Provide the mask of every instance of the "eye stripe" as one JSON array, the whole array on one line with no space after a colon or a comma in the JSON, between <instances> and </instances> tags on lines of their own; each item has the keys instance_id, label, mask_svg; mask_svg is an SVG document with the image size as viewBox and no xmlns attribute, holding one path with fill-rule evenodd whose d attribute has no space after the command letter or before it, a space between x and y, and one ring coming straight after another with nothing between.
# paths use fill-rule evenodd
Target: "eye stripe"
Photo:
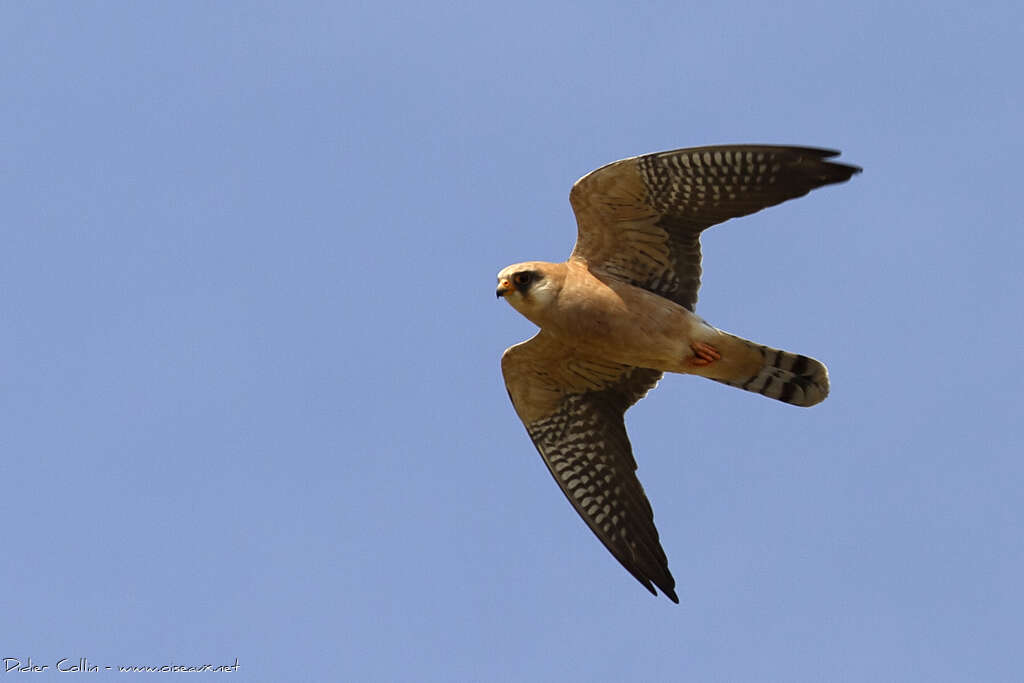
<instances>
[{"instance_id":1,"label":"eye stripe","mask_svg":"<svg viewBox=\"0 0 1024 683\"><path fill-rule=\"evenodd\" d=\"M513 282L518 286L527 286L532 282L533 278L533 273L526 271L514 274L513 278Z\"/></svg>"}]
</instances>

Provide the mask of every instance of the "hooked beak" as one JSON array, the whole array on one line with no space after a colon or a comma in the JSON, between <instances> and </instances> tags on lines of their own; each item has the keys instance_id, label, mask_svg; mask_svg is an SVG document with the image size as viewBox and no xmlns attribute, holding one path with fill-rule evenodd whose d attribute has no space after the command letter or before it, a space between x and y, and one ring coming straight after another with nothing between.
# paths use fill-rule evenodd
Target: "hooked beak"
<instances>
[{"instance_id":1,"label":"hooked beak","mask_svg":"<svg viewBox=\"0 0 1024 683\"><path fill-rule=\"evenodd\" d=\"M507 279L502 279L499 283L496 290L496 297L499 298L503 297L506 294L515 289L511 282Z\"/></svg>"}]
</instances>

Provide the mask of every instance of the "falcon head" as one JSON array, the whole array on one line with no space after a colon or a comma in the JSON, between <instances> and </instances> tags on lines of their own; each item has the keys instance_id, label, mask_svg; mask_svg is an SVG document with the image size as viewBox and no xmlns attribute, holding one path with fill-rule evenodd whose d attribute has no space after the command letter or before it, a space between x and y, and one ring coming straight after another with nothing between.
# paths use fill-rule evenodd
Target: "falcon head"
<instances>
[{"instance_id":1,"label":"falcon head","mask_svg":"<svg viewBox=\"0 0 1024 683\"><path fill-rule=\"evenodd\" d=\"M526 262L508 266L498 273L497 297L503 298L514 308L526 317L536 322L535 317L554 300L565 276L558 271L558 264L539 262Z\"/></svg>"}]
</instances>

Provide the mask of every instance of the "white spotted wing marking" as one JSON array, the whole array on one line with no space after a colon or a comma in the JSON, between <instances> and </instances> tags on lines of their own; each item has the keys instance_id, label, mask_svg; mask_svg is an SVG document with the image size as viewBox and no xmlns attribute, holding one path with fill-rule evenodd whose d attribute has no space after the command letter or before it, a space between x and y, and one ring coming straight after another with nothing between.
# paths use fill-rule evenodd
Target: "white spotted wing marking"
<instances>
[{"instance_id":1,"label":"white spotted wing marking","mask_svg":"<svg viewBox=\"0 0 1024 683\"><path fill-rule=\"evenodd\" d=\"M701 277L700 233L708 227L804 195L818 187L847 180L860 168L827 160L839 152L813 148L748 145L733 145L682 149L629 158L606 165L579 179L569 195L578 223L578 240L571 257L586 262L592 270L603 272L646 289L694 310Z\"/></svg>"},{"instance_id":2,"label":"white spotted wing marking","mask_svg":"<svg viewBox=\"0 0 1024 683\"><path fill-rule=\"evenodd\" d=\"M624 423L624 412L657 384L661 372L606 362L581 359L542 331L532 339L507 350L501 363L511 399L531 438L559 486L584 521L619 562L653 594L656 586L676 603L675 585L654 523L652 508L635 473L636 465Z\"/></svg>"}]
</instances>

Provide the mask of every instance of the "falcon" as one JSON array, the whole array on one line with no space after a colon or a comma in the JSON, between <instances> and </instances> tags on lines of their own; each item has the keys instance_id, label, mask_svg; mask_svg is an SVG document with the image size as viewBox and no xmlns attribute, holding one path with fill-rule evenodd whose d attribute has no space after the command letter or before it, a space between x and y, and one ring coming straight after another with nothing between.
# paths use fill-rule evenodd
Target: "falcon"
<instances>
[{"instance_id":1,"label":"falcon","mask_svg":"<svg viewBox=\"0 0 1024 683\"><path fill-rule=\"evenodd\" d=\"M578 225L577 243L565 263L528 262L511 265L498 272L497 295L541 329L533 338L506 349L500 363L511 402L542 458L573 507L613 556L653 595L656 587L675 603L679 601L647 496L635 473L637 468L624 422L625 411L648 393L666 372L697 375L798 406L813 406L826 398L830 389L826 366L813 358L764 346L717 329L695 314L701 271L700 235L706 228L806 194L815 188L846 181L861 168L830 160L838 151L804 147L755 145L726 145L682 149L622 159L589 173L574 184L569 197Z\"/></svg>"}]
</instances>

